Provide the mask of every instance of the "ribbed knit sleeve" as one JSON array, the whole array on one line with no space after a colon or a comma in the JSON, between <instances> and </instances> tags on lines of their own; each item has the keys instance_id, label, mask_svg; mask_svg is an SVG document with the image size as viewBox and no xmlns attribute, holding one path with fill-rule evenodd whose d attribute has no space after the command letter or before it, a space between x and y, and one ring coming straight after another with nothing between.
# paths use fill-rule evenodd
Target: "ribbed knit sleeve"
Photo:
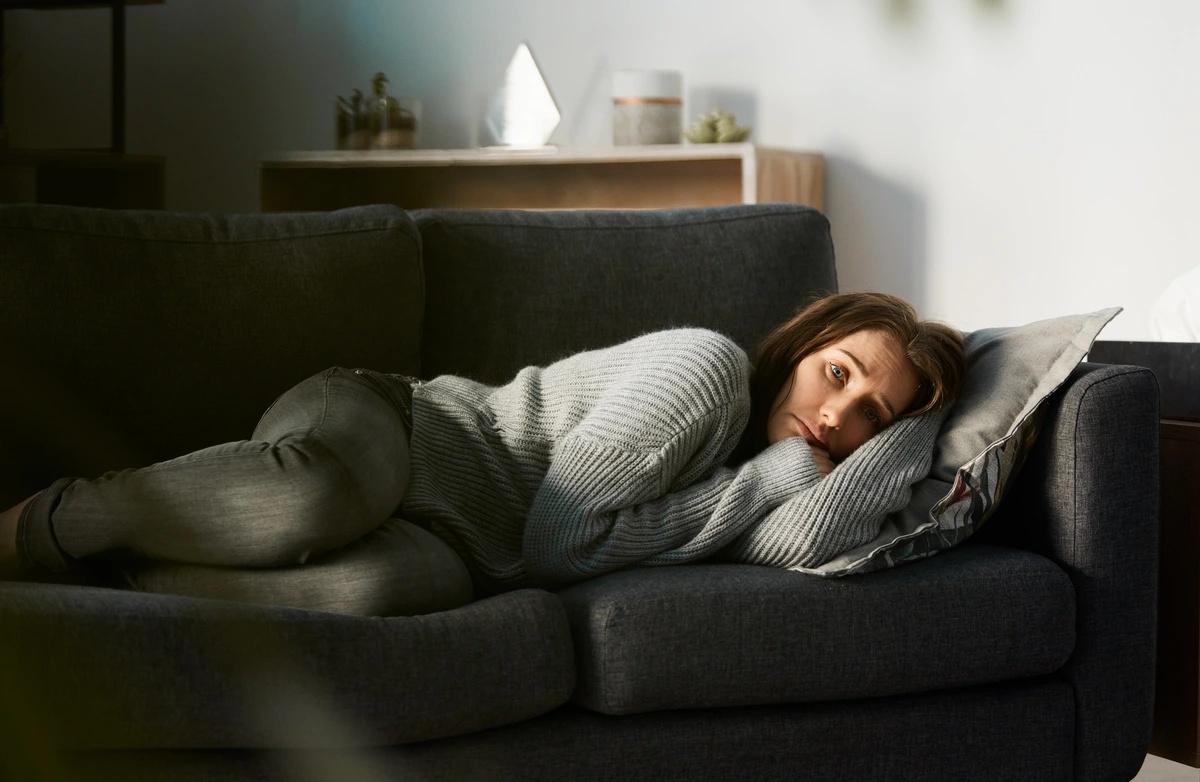
<instances>
[{"instance_id":1,"label":"ribbed knit sleeve","mask_svg":"<svg viewBox=\"0 0 1200 782\"><path fill-rule=\"evenodd\" d=\"M931 465L933 445L944 414L930 413L898 422L870 440L839 465L824 479L792 497L744 532L725 553L733 561L787 568L810 568L819 566L845 551L868 542L876 536L886 516L905 507L911 496L911 486L927 475Z\"/></svg>"},{"instance_id":2,"label":"ribbed knit sleeve","mask_svg":"<svg viewBox=\"0 0 1200 782\"><path fill-rule=\"evenodd\" d=\"M698 533L734 476L718 472L737 445L750 415L750 362L742 349L726 336L708 330L683 328L647 334L608 348L574 354L544 367L527 367L504 387L488 387L465 378L442 376L414 390L411 478L401 509L406 517L422 523L461 554L477 582L488 590L565 583L620 567L672 547ZM671 526L660 527L646 503L676 494ZM762 480L746 475L733 489L738 495Z\"/></svg>"},{"instance_id":3,"label":"ribbed knit sleeve","mask_svg":"<svg viewBox=\"0 0 1200 782\"><path fill-rule=\"evenodd\" d=\"M577 436L567 442L552 464L528 516L524 539L524 558L532 581L540 586L555 587L592 577L656 557L658 564L689 561L712 555L789 497L821 480L807 444L799 438L789 438L770 447L738 469L719 468L710 478L679 491L664 494L664 484L669 482L660 453L630 453Z\"/></svg>"}]
</instances>

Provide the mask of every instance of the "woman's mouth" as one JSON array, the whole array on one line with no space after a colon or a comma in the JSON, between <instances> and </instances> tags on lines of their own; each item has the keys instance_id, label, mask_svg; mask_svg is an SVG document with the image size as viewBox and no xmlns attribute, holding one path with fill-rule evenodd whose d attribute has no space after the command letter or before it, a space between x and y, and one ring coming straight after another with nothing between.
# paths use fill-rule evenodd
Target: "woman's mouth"
<instances>
[{"instance_id":1,"label":"woman's mouth","mask_svg":"<svg viewBox=\"0 0 1200 782\"><path fill-rule=\"evenodd\" d=\"M827 444L808 427L803 420L798 417L793 415L797 425L798 434L811 446L816 446L828 450Z\"/></svg>"}]
</instances>

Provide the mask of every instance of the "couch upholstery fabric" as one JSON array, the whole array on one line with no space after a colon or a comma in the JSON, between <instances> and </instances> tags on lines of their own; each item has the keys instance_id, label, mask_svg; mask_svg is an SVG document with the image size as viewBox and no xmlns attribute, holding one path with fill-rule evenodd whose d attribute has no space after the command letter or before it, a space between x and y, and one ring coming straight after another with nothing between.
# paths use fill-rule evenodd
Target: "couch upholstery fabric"
<instances>
[{"instance_id":1,"label":"couch upholstery fabric","mask_svg":"<svg viewBox=\"0 0 1200 782\"><path fill-rule=\"evenodd\" d=\"M1158 392L1153 372L1139 367L1083 363L1072 372L1067 387L1046 417L1039 440L1011 493L981 532L983 541L1013 542L1049 557L1070 576L1076 591L1078 645L1060 674L1075 687L1077 704L1075 773L1077 779L1100 780L1130 779L1136 774L1149 742L1153 721L1159 545Z\"/></svg>"},{"instance_id":2,"label":"couch upholstery fabric","mask_svg":"<svg viewBox=\"0 0 1200 782\"><path fill-rule=\"evenodd\" d=\"M613 715L668 709L818 701L912 693L1049 674L1061 667L1074 647L1074 592L1068 577L1050 561L1028 551L969 545L921 565L836 581L764 567L720 564L632 571L578 585L560 592L569 615L579 663L575 704Z\"/></svg>"},{"instance_id":3,"label":"couch upholstery fabric","mask_svg":"<svg viewBox=\"0 0 1200 782\"><path fill-rule=\"evenodd\" d=\"M609 782L672 780L870 782L958 782L987 779L1056 782L1071 778L1072 695L1069 685L1055 679L1034 679L1022 683L911 696L802 705L683 710L614 718L568 706L536 719L501 728L400 747L301 751L284 755L262 751L77 753L62 760L67 769L81 772L89 782L127 782L131 778L179 781L239 779L286 782L298 779L403 780L407 782L508 782L512 780L602 780Z\"/></svg>"},{"instance_id":4,"label":"couch upholstery fabric","mask_svg":"<svg viewBox=\"0 0 1200 782\"><path fill-rule=\"evenodd\" d=\"M8 584L4 596L4 632L0 639L0 659L8 670L22 670L22 677L0 676L0 702L29 704L20 726L30 741L56 748L280 748L362 746L420 741L521 721L565 704L575 683L573 648L561 601L542 590L519 590L450 611L416 617L372 618L181 597L79 587L69 590L41 584Z\"/></svg>"}]
</instances>

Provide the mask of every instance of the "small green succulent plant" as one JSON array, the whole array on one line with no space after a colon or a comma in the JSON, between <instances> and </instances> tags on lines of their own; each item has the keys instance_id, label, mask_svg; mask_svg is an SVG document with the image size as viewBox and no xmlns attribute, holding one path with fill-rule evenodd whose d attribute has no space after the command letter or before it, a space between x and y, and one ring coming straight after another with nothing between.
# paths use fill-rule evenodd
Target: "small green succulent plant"
<instances>
[{"instance_id":1,"label":"small green succulent plant","mask_svg":"<svg viewBox=\"0 0 1200 782\"><path fill-rule=\"evenodd\" d=\"M739 126L734 115L719 108L707 115L700 115L695 123L686 130L684 135L691 143L735 143L744 141L750 136L751 128Z\"/></svg>"}]
</instances>

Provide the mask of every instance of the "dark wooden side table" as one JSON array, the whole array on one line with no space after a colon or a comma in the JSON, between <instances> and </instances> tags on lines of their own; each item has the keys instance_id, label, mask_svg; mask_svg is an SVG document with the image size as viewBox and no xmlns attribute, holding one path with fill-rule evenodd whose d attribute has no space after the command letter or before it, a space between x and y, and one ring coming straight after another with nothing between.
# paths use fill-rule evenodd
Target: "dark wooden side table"
<instances>
[{"instance_id":1,"label":"dark wooden side table","mask_svg":"<svg viewBox=\"0 0 1200 782\"><path fill-rule=\"evenodd\" d=\"M1160 549L1156 702L1153 736L1150 749L1153 754L1194 767L1200 767L1200 422L1164 419L1160 425L1160 478L1161 482Z\"/></svg>"}]
</instances>

